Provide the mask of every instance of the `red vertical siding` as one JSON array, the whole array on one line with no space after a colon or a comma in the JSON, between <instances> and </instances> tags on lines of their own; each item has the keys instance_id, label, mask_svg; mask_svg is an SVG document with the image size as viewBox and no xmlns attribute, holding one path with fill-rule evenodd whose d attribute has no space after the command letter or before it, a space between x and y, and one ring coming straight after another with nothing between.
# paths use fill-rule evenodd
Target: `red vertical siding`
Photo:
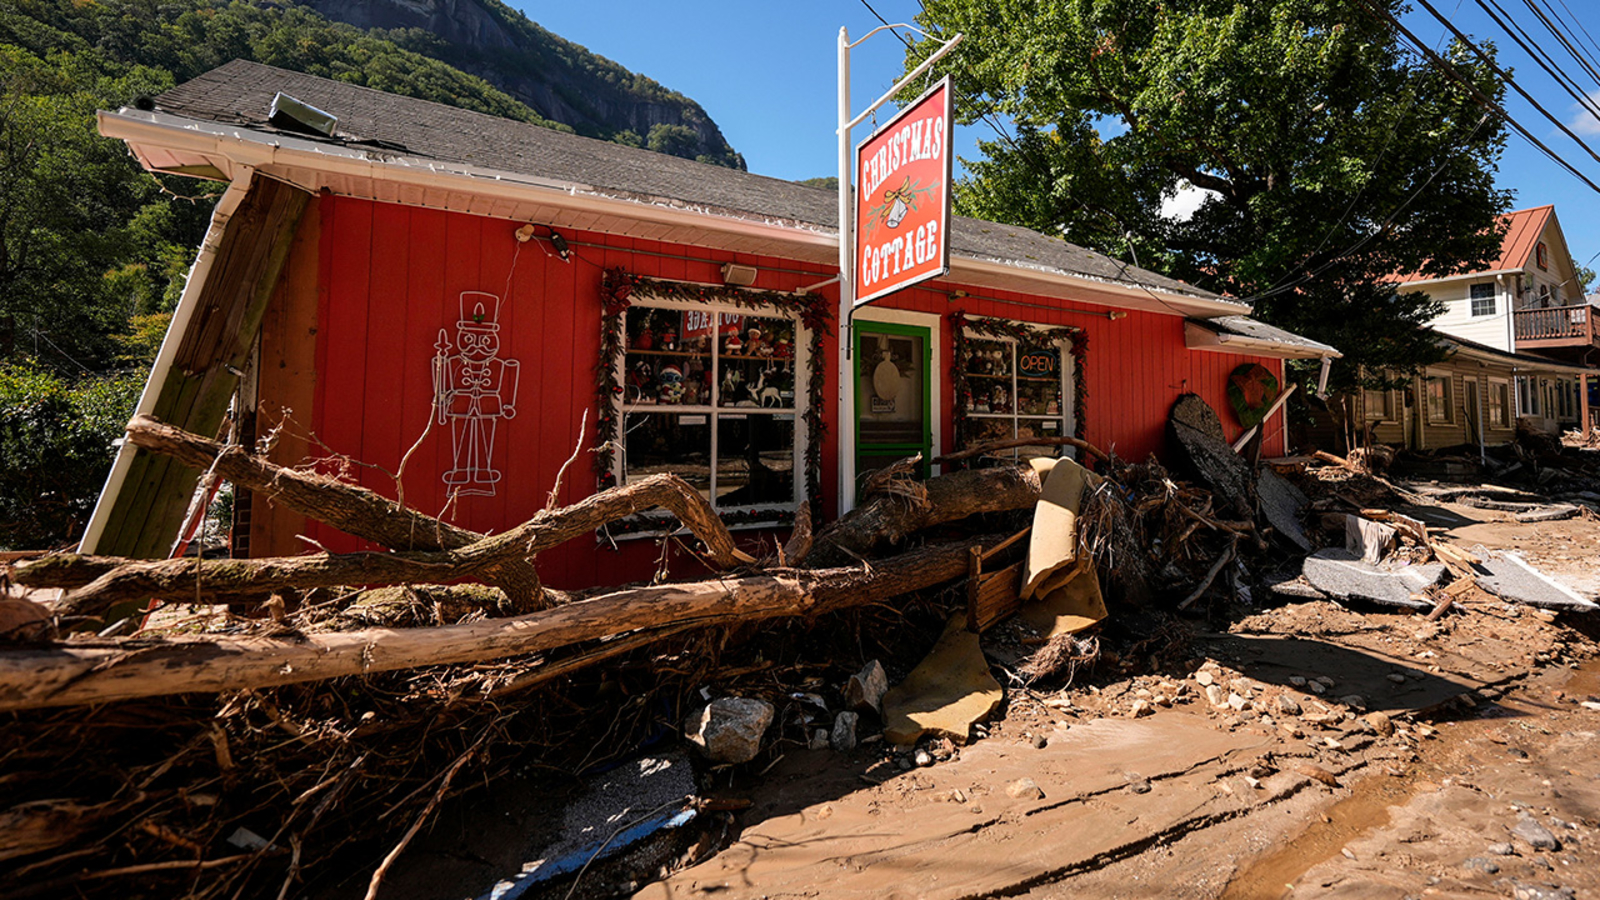
<instances>
[{"instance_id":1,"label":"red vertical siding","mask_svg":"<svg viewBox=\"0 0 1600 900\"><path fill-rule=\"evenodd\" d=\"M340 198L323 200L316 412L308 420L327 448L363 463L349 471L359 482L392 497L401 457L414 447L403 476L406 503L475 530L499 532L543 509L557 472L578 443L580 423L588 411L586 447L594 443L594 372L600 349L599 283L606 266L663 278L718 284L723 261L756 265L761 289L790 290L829 278L826 266L574 231L565 235L574 244L572 261L561 261L545 242L516 243L516 222ZM1162 449L1166 413L1181 393L1193 390L1218 409L1230 439L1241 430L1226 404L1225 378L1235 366L1258 358L1185 349L1181 317L1131 311L1115 323L1102 315L1103 307L974 288L955 302L943 286L906 291L881 305L943 316L958 307L968 314L1084 328L1089 345L1082 377L1088 388L1086 436L1097 445L1134 461ZM441 476L453 461L450 428L432 419L432 358L440 330L455 345L459 294L468 289L500 294L500 358L520 361L516 417L497 423L494 464L504 475L493 497L462 497L450 509ZM648 578L661 551L653 540L621 541L615 548L579 539L540 557L540 574L555 588ZM830 335L822 363L828 375L823 443L825 516L832 516L837 450L836 338ZM559 502L572 503L593 491L592 465L584 453L567 473ZM939 371L937 421L944 448L953 446L948 371ZM355 549L360 542L313 523L309 535L335 551ZM944 370L951 364L952 336L940 326ZM1282 429L1271 429L1266 452L1283 453ZM771 539L746 531L739 538L748 544ZM693 574L692 567L679 561L675 573ZM1282 375L1282 363L1267 359L1270 368Z\"/></svg>"}]
</instances>

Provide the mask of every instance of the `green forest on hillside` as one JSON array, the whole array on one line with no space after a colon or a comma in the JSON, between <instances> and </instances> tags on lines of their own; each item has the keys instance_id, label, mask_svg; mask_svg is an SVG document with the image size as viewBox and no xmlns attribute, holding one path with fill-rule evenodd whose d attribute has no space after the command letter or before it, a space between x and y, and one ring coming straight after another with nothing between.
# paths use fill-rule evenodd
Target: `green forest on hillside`
<instances>
[{"instance_id":1,"label":"green forest on hillside","mask_svg":"<svg viewBox=\"0 0 1600 900\"><path fill-rule=\"evenodd\" d=\"M80 532L163 333L210 215L217 184L144 172L121 142L101 138L95 131L95 111L129 105L237 57L567 131L487 82L425 54L449 50L437 37L415 30L371 33L326 19L308 8L271 0L13 0L0 6L0 548L57 546ZM578 62L633 90L665 90L564 41L568 54L586 53ZM681 134L606 134L615 140L673 152Z\"/></svg>"}]
</instances>

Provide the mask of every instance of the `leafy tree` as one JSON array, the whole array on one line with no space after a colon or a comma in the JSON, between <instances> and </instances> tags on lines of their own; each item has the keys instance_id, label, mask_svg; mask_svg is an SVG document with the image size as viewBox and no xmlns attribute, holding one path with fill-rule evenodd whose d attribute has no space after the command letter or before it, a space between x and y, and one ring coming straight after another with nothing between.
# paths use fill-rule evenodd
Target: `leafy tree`
<instances>
[{"instance_id":1,"label":"leafy tree","mask_svg":"<svg viewBox=\"0 0 1600 900\"><path fill-rule=\"evenodd\" d=\"M656 124L649 130L646 146L652 151L691 159L695 157L699 141L698 135L691 129L685 126L668 124Z\"/></svg>"},{"instance_id":2,"label":"leafy tree","mask_svg":"<svg viewBox=\"0 0 1600 900\"><path fill-rule=\"evenodd\" d=\"M169 309L184 263L202 232L205 210L179 209L162 196L158 185L117 142L102 139L94 132L94 111L170 86L170 77L155 69L107 65L90 51L39 56L12 45L0 45L0 356L33 355L62 370L100 370L112 364L115 348L108 335L123 330L131 316Z\"/></svg>"},{"instance_id":3,"label":"leafy tree","mask_svg":"<svg viewBox=\"0 0 1600 900\"><path fill-rule=\"evenodd\" d=\"M1594 270L1586 266L1580 265L1573 261L1574 274L1574 283L1577 287L1580 294L1586 294L1595 281L1597 276Z\"/></svg>"},{"instance_id":4,"label":"leafy tree","mask_svg":"<svg viewBox=\"0 0 1600 900\"><path fill-rule=\"evenodd\" d=\"M985 142L956 193L960 211L1062 236L1213 290L1255 300L1256 316L1341 348L1348 363L1335 369L1347 385L1359 368L1404 370L1437 358L1433 345L1413 330L1442 311L1421 293L1393 294L1384 280L1398 271L1438 275L1487 263L1499 249L1496 216L1509 206L1509 195L1492 185L1505 131L1460 86L1428 64L1407 57L1388 26L1368 14L1363 5L1328 0L928 0L919 21L929 32L966 33L954 67L964 121L992 111L1015 122L1015 138ZM1488 69L1453 47L1447 55L1485 95L1498 99L1503 88ZM1197 188L1204 193L1197 210L1187 218L1163 216L1163 204ZM908 51L908 69L937 45L926 40ZM1371 0L1399 13L1400 0Z\"/></svg>"},{"instance_id":5,"label":"leafy tree","mask_svg":"<svg viewBox=\"0 0 1600 900\"><path fill-rule=\"evenodd\" d=\"M73 381L47 369L23 363L0 363L0 456L6 463L0 466L0 549L39 549L63 546L81 535L115 453L112 442L123 435L123 429L136 404L143 381L142 373L86 378Z\"/></svg>"}]
</instances>

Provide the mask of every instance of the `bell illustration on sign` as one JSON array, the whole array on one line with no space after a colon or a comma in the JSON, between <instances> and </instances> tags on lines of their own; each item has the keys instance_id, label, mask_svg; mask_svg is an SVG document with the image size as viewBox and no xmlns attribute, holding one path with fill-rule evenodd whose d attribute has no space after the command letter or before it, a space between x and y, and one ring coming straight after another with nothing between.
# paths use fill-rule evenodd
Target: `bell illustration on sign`
<instances>
[{"instance_id":1,"label":"bell illustration on sign","mask_svg":"<svg viewBox=\"0 0 1600 900\"><path fill-rule=\"evenodd\" d=\"M520 361L500 359L499 297L485 292L465 291L460 295L455 347L451 346L446 329L440 329L432 362L435 413L439 425L450 424L453 450L452 466L442 476L452 498L465 495L494 496L503 474L491 465L498 420L515 418Z\"/></svg>"}]
</instances>

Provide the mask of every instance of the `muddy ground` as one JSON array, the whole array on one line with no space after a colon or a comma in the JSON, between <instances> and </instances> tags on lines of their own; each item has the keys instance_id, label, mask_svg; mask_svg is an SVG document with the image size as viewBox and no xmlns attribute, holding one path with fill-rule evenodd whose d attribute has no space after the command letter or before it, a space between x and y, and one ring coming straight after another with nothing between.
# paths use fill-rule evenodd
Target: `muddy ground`
<instances>
[{"instance_id":1,"label":"muddy ground","mask_svg":"<svg viewBox=\"0 0 1600 900\"><path fill-rule=\"evenodd\" d=\"M668 898L1281 897L1600 897L1600 624L1513 605L1473 590L1441 621L1324 601L1223 611L1178 623L1164 618L1153 640L1103 659L1075 684L1043 693L1008 682L1006 707L970 744L924 743L922 760L870 737L851 754L785 743L747 769L702 772L703 793L733 811L702 814L699 830L629 868L602 864L540 896ZM552 821L538 790L525 784L452 815L398 867L383 896L475 896ZM1593 518L1520 525L1508 513L1422 501L1404 508L1456 546L1520 549L1534 565L1585 593L1600 587L1600 525ZM1008 643L1001 628L990 654L1002 679L1025 648ZM654 866L671 874L649 882Z\"/></svg>"}]
</instances>

